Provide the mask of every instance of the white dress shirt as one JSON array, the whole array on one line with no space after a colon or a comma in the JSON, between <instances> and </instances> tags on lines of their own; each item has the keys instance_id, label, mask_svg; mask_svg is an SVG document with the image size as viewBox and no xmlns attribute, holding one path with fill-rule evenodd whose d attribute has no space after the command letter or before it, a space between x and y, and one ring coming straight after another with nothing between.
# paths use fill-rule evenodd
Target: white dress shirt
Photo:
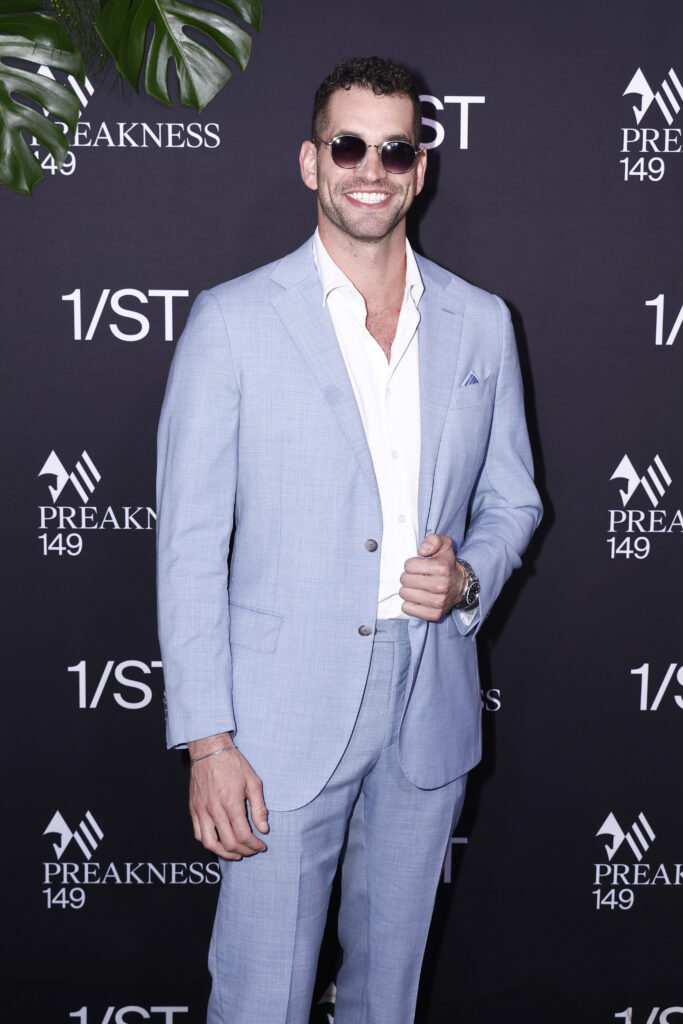
<instances>
[{"instance_id":1,"label":"white dress shirt","mask_svg":"<svg viewBox=\"0 0 683 1024\"><path fill-rule=\"evenodd\" d=\"M380 581L378 599L378 618L406 618L398 592L405 561L418 553L418 484L420 457L420 425L418 339L419 312L417 306L424 287L412 249L406 239L406 282L396 333L391 348L390 361L365 326L367 312L364 298L328 254L316 230L313 243L315 259L323 289L323 304L328 307L357 402L372 459L381 502L383 526L380 554Z\"/></svg>"}]
</instances>

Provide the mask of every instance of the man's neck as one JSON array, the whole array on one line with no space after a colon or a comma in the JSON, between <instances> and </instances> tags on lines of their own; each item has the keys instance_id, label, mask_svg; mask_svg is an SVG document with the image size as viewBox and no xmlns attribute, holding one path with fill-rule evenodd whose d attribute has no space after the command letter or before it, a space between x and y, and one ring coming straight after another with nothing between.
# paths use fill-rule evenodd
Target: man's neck
<instances>
[{"instance_id":1,"label":"man's neck","mask_svg":"<svg viewBox=\"0 0 683 1024\"><path fill-rule=\"evenodd\" d=\"M370 242L354 239L330 229L329 223L321 218L318 227L321 241L332 259L354 285L364 298L369 312L385 307L402 294L405 286L406 266L405 229L403 221L387 238Z\"/></svg>"}]
</instances>

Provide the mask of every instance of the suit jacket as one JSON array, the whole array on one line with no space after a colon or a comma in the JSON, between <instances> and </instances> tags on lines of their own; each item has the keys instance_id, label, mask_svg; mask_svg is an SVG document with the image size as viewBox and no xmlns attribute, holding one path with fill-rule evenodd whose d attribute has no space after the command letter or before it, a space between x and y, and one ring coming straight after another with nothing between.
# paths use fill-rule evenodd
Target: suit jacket
<instances>
[{"instance_id":1,"label":"suit jacket","mask_svg":"<svg viewBox=\"0 0 683 1024\"><path fill-rule=\"evenodd\" d=\"M269 808L290 809L310 802L330 777L350 738L369 670L374 625L378 600L379 550L369 551L364 541L382 537L382 512L371 459L359 413L308 243L277 262L198 296L173 360L159 428L158 526L158 612L166 691L169 746L236 728L239 747L262 778ZM480 612L467 629L456 611L436 623L410 618L411 678L400 734L399 757L406 776L420 788L436 788L468 771L480 759L480 696L474 636L508 576L517 565L541 514L525 423L521 378L509 315L502 301L418 257L425 288L420 303L419 346L421 454L419 485L419 534L444 533L480 576Z\"/></svg>"}]
</instances>

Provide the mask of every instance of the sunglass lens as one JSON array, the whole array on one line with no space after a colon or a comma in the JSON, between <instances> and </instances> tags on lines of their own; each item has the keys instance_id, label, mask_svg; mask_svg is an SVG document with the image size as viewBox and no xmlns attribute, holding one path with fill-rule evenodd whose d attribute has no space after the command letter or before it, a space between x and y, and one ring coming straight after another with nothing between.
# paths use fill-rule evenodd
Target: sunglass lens
<instances>
[{"instance_id":1,"label":"sunglass lens","mask_svg":"<svg viewBox=\"0 0 683 1024\"><path fill-rule=\"evenodd\" d=\"M331 151L334 162L340 167L344 169L350 169L358 166L362 161L366 152L366 146L363 140L354 136L347 135L335 138L332 142Z\"/></svg>"},{"instance_id":2,"label":"sunglass lens","mask_svg":"<svg viewBox=\"0 0 683 1024\"><path fill-rule=\"evenodd\" d=\"M381 151L382 164L387 172L400 174L409 171L415 162L416 157L414 149L409 143L397 140L385 143Z\"/></svg>"}]
</instances>

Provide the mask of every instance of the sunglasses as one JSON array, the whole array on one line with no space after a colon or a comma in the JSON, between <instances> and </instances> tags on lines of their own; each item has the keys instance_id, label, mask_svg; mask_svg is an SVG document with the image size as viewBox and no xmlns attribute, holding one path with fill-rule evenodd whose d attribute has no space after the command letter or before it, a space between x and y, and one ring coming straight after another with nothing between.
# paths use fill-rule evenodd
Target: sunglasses
<instances>
[{"instance_id":1,"label":"sunglasses","mask_svg":"<svg viewBox=\"0 0 683 1024\"><path fill-rule=\"evenodd\" d=\"M377 148L385 171L395 174L403 174L411 170L421 150L402 140L387 140L380 144L368 144L362 139L353 135L339 135L328 141L317 137L317 141L329 147L333 161L339 167L343 169L352 169L360 166L364 161L368 148Z\"/></svg>"}]
</instances>

